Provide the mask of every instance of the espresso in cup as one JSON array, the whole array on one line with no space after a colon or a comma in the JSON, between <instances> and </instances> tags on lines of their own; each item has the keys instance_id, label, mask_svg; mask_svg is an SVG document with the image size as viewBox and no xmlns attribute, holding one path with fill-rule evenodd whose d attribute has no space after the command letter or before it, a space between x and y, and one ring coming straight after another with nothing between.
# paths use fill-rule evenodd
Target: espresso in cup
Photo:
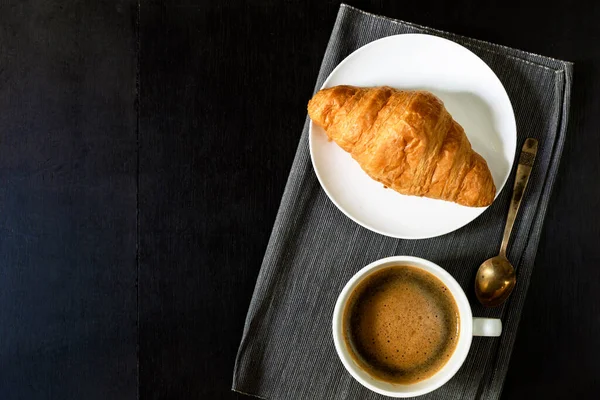
<instances>
[{"instance_id":1,"label":"espresso in cup","mask_svg":"<svg viewBox=\"0 0 600 400\"><path fill-rule=\"evenodd\" d=\"M458 307L450 291L441 280L432 274L420 268L400 264L386 267L369 275L357 285L351 293L343 314L344 341L353 360L373 377L386 382L400 384L413 384L433 376L444 366L451 357L455 349L459 338L460 320Z\"/></svg>"}]
</instances>

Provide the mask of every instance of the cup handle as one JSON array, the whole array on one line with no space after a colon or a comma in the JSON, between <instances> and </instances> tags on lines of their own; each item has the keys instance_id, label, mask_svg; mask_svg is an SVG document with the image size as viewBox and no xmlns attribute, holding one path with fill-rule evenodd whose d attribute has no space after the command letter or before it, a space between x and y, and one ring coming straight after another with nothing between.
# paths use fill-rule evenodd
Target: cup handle
<instances>
[{"instance_id":1,"label":"cup handle","mask_svg":"<svg viewBox=\"0 0 600 400\"><path fill-rule=\"evenodd\" d=\"M484 318L473 318L473 336L496 337L500 337L502 330L502 324L500 319Z\"/></svg>"}]
</instances>

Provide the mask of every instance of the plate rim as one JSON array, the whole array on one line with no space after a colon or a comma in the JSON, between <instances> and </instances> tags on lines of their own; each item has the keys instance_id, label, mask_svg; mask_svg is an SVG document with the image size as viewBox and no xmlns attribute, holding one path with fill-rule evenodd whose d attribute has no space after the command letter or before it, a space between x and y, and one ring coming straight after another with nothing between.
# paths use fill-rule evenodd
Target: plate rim
<instances>
[{"instance_id":1,"label":"plate rim","mask_svg":"<svg viewBox=\"0 0 600 400\"><path fill-rule=\"evenodd\" d=\"M321 187L324 191L331 202L346 216L359 225L378 234L399 239L416 240L434 238L448 234L462 228L481 216L497 199L508 181L512 171L516 157L518 140L515 115L511 100L502 82L488 64L484 61L475 53L460 44L448 39L438 36L420 33L407 33L403 34L391 35L373 41L366 44L357 49L344 58L331 72L324 81L319 90L326 88L329 82L338 70L351 59L367 48L381 42L394 40L403 37L426 37L429 39L438 40L459 48L463 51L467 51L484 65L489 70L500 85L502 92L508 101L511 119L510 123L514 136L515 148L513 156L510 160L510 166L508 172L500 186L497 190L493 201L490 206L482 207L480 212L471 219L466 222L447 231L435 234L415 235L400 235L375 228L370 224L360 220L355 217L337 202L323 183L323 180L316 165L313 147L313 130L314 122L309 117L309 146L310 156L314 171Z\"/></svg>"}]
</instances>

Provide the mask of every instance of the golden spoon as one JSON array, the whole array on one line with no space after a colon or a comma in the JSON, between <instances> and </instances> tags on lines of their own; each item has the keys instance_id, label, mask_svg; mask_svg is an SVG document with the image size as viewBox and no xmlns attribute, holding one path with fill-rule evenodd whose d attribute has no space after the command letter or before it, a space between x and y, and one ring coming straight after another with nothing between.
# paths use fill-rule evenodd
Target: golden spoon
<instances>
[{"instance_id":1,"label":"golden spoon","mask_svg":"<svg viewBox=\"0 0 600 400\"><path fill-rule=\"evenodd\" d=\"M487 307L493 307L498 306L507 300L516 283L516 277L514 268L506 257L507 248L511 233L530 175L537 152L538 140L529 137L524 143L518 164L512 198L508 214L499 255L487 260L479 267L475 282L475 289L476 295L481 304Z\"/></svg>"}]
</instances>

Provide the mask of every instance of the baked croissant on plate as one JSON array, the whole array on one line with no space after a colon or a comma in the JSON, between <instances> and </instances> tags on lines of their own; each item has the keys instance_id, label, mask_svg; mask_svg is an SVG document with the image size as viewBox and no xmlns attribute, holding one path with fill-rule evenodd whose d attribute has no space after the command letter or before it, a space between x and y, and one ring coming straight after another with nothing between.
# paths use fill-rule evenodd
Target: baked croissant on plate
<instances>
[{"instance_id":1,"label":"baked croissant on plate","mask_svg":"<svg viewBox=\"0 0 600 400\"><path fill-rule=\"evenodd\" d=\"M451 116L440 99L428 91L397 90L389 87L362 88L350 86L337 86L319 91L308 103L308 114L313 121L324 128L329 138L350 154L371 178L402 194L420 196L451 201L469 207L482 207L490 205L494 199L496 189L486 161L472 149L463 129Z\"/></svg>"}]
</instances>

